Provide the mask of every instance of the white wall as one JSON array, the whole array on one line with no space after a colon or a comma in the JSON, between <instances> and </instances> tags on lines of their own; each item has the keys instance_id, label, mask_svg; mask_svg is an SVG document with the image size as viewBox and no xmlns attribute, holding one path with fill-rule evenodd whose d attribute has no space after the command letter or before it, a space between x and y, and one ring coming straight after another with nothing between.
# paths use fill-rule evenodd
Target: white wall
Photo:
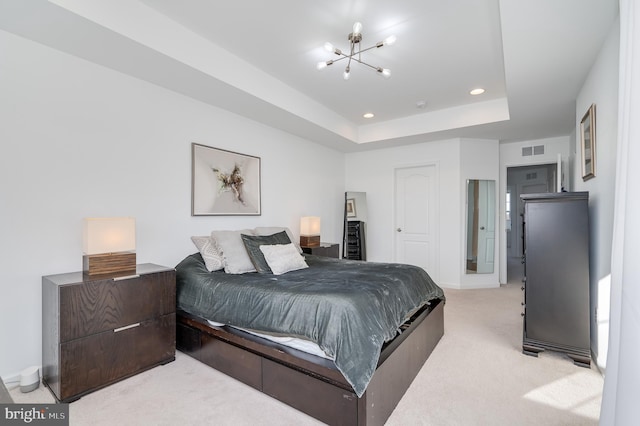
<instances>
[{"instance_id":1,"label":"white wall","mask_svg":"<svg viewBox=\"0 0 640 426\"><path fill-rule=\"evenodd\" d=\"M619 20L612 28L576 100L576 132L575 149L576 161L573 168L574 191L589 191L590 239L591 336L592 351L597 359L598 366L603 370L606 364L609 321L611 258L614 212L617 144L618 107ZM585 181L581 178L580 122L589 106L596 103L596 162L595 177Z\"/></svg>"},{"instance_id":2,"label":"white wall","mask_svg":"<svg viewBox=\"0 0 640 426\"><path fill-rule=\"evenodd\" d=\"M6 378L28 366L41 364L41 275L81 270L81 226L83 216L135 216L137 223L137 261L174 266L185 256L196 251L188 237L208 234L213 229L236 229L270 225L289 226L296 235L299 231L299 218L307 214L322 217L322 241L341 242L344 193L344 154L251 121L166 90L4 32L0 31L0 116L2 120L0 127L0 259L3 278L0 282L0 375ZM261 157L262 171L262 215L246 217L190 217L191 171L191 142L199 143Z\"/></svg>"},{"instance_id":3,"label":"white wall","mask_svg":"<svg viewBox=\"0 0 640 426\"><path fill-rule=\"evenodd\" d=\"M446 140L379 150L346 154L345 184L348 191L361 191L367 193L368 221L366 227L367 261L388 262L394 261L394 172L396 168L426 165L435 165L437 169L438 204L440 208L438 219L440 223L439 234L438 271L427 271L437 283L444 287L459 287L458 263L456 259L463 254L459 253L461 233L463 226L460 210L460 169L459 156L460 144L458 140Z\"/></svg>"},{"instance_id":4,"label":"white wall","mask_svg":"<svg viewBox=\"0 0 640 426\"><path fill-rule=\"evenodd\" d=\"M346 190L366 192L369 216L367 226L367 259L371 261L390 262L394 261L394 239L395 235L394 212L394 171L398 168L425 165L436 165L437 171L438 193L437 197L439 226L437 270L428 272L440 286L454 288L486 287L496 285L481 282L485 277L464 277L465 246L464 241L465 223L465 182L469 178L498 179L497 170L498 142L467 139L453 139L378 150L346 154ZM463 163L467 169L462 169Z\"/></svg>"},{"instance_id":5,"label":"white wall","mask_svg":"<svg viewBox=\"0 0 640 426\"><path fill-rule=\"evenodd\" d=\"M495 188L496 192L499 187L499 142L495 140L481 140L461 139L461 145L460 190L463 225L462 233L460 263L459 269L461 288L486 288L499 286L499 270L500 262L498 254L499 233L497 231L494 249L494 273L472 274L465 274L466 269L467 215L467 179L492 180L496 182ZM499 230L498 224L500 212L497 195L494 197L496 216L494 222L494 229Z\"/></svg>"}]
</instances>

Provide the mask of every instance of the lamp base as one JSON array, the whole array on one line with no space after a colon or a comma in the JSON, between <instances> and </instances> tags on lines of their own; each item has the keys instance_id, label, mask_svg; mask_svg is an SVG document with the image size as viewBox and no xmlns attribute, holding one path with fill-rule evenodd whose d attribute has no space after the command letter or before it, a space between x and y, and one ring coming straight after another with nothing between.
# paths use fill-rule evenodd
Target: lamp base
<instances>
[{"instance_id":1,"label":"lamp base","mask_svg":"<svg viewBox=\"0 0 640 426\"><path fill-rule=\"evenodd\" d=\"M300 236L300 245L304 247L319 247L320 245L320 236Z\"/></svg>"},{"instance_id":2,"label":"lamp base","mask_svg":"<svg viewBox=\"0 0 640 426\"><path fill-rule=\"evenodd\" d=\"M89 255L83 255L83 272L91 276L95 275L116 274L136 274L136 252L123 252L121 253L113 253Z\"/></svg>"}]
</instances>

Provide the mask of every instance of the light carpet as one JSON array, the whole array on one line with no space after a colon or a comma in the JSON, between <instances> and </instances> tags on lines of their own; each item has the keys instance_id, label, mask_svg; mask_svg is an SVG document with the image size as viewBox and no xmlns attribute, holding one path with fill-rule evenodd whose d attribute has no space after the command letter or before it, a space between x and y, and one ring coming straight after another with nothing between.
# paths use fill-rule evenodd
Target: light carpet
<instances>
[{"instance_id":1,"label":"light carpet","mask_svg":"<svg viewBox=\"0 0 640 426\"><path fill-rule=\"evenodd\" d=\"M418 425L593 425L598 423L603 383L602 375L593 367L589 369L575 366L566 356L546 351L536 358L521 353L522 334L521 303L522 293L518 284L508 284L495 289L463 290L446 289L445 334L388 420L387 425L399 426ZM88 395L70 404L70 425L76 425L291 425L319 425L317 421L178 352L175 362L155 368ZM16 388L10 392L15 402L53 402L48 390L42 386L34 392L23 394Z\"/></svg>"}]
</instances>

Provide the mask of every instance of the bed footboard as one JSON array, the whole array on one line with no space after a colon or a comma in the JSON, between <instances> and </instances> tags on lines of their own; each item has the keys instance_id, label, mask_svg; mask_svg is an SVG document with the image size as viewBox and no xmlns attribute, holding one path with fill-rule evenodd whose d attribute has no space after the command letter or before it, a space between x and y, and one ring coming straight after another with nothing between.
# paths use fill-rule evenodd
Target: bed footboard
<instances>
[{"instance_id":1,"label":"bed footboard","mask_svg":"<svg viewBox=\"0 0 640 426\"><path fill-rule=\"evenodd\" d=\"M377 368L363 396L359 399L332 361L277 344L229 327L212 327L204 320L184 312L177 312L177 349L224 373L329 425L382 425L387 420L444 333L444 301L434 301L430 306L416 314L409 323L405 324L403 332L383 348Z\"/></svg>"}]
</instances>

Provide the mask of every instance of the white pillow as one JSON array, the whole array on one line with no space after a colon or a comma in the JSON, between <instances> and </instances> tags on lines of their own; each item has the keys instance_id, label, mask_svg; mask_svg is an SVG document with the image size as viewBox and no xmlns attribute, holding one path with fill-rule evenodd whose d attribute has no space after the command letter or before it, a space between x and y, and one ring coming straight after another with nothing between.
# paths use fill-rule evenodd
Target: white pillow
<instances>
[{"instance_id":1,"label":"white pillow","mask_svg":"<svg viewBox=\"0 0 640 426\"><path fill-rule=\"evenodd\" d=\"M296 241L300 241L295 239L293 234L289 228L285 227L256 227L254 230L256 236L266 236L275 234L280 232L285 231L290 240L294 245L297 249L299 253L302 253L302 249Z\"/></svg>"},{"instance_id":2,"label":"white pillow","mask_svg":"<svg viewBox=\"0 0 640 426\"><path fill-rule=\"evenodd\" d=\"M212 231L211 237L218 249L222 254L224 267L225 272L231 274L240 274L248 272L257 272L249 256L240 234L250 235L254 235L253 230L249 229L235 231Z\"/></svg>"},{"instance_id":3,"label":"white pillow","mask_svg":"<svg viewBox=\"0 0 640 426\"><path fill-rule=\"evenodd\" d=\"M290 271L308 268L303 256L302 257L293 243L288 244L262 245L261 244L260 249L264 255L266 261L274 275L280 275Z\"/></svg>"},{"instance_id":4,"label":"white pillow","mask_svg":"<svg viewBox=\"0 0 640 426\"><path fill-rule=\"evenodd\" d=\"M198 249L205 263L206 268L211 272L223 269L223 259L221 254L214 243L209 236L192 236L191 239L194 244Z\"/></svg>"}]
</instances>

